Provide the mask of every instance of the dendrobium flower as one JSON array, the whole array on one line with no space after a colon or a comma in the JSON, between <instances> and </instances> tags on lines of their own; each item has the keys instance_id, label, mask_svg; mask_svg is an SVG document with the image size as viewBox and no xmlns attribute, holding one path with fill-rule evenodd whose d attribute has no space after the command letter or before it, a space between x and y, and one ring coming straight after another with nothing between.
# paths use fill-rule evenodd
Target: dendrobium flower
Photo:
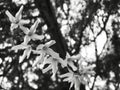
<instances>
[{"instance_id":1,"label":"dendrobium flower","mask_svg":"<svg viewBox=\"0 0 120 90\"><path fill-rule=\"evenodd\" d=\"M83 65L85 64L82 64L86 62L82 60L79 62L79 71L81 75L83 74L85 76L90 75L94 75L95 73L93 70L95 66L93 65Z\"/></svg>"},{"instance_id":2,"label":"dendrobium flower","mask_svg":"<svg viewBox=\"0 0 120 90\"><path fill-rule=\"evenodd\" d=\"M77 68L74 64L73 62L76 60L79 60L81 56L80 54L79 54L75 56L70 56L67 52L66 57L66 59L65 60L70 67L75 71L77 70Z\"/></svg>"},{"instance_id":3,"label":"dendrobium flower","mask_svg":"<svg viewBox=\"0 0 120 90\"><path fill-rule=\"evenodd\" d=\"M56 41L52 40L48 42L47 43L38 45L37 50L33 51L33 53L38 54L39 54L41 55L37 57L33 65L34 66L38 63L43 63L45 55L49 55L53 57L53 58L60 59L60 58L59 54L52 50L50 47L51 46L56 43L54 42Z\"/></svg>"},{"instance_id":4,"label":"dendrobium flower","mask_svg":"<svg viewBox=\"0 0 120 90\"><path fill-rule=\"evenodd\" d=\"M90 76L95 74L94 70L92 69L96 66L92 65L86 65L82 64L86 62L85 61L81 60L79 64L79 72L80 78L79 78L82 84L88 84L86 83L90 82Z\"/></svg>"},{"instance_id":5,"label":"dendrobium flower","mask_svg":"<svg viewBox=\"0 0 120 90\"><path fill-rule=\"evenodd\" d=\"M29 20L25 20L21 19L22 17L23 6L21 6L19 10L16 14L15 17L11 14L8 10L5 12L7 16L8 16L11 23L11 25L10 29L12 30L18 27L19 26L26 24L27 24L31 21Z\"/></svg>"},{"instance_id":6,"label":"dendrobium flower","mask_svg":"<svg viewBox=\"0 0 120 90\"><path fill-rule=\"evenodd\" d=\"M25 34L24 41L26 44L32 39L33 40L41 40L45 37L43 35L39 35L35 34L36 30L36 28L37 28L40 21L38 18L35 23L32 25L30 29L27 28L23 26L20 26L20 27L26 35Z\"/></svg>"},{"instance_id":7,"label":"dendrobium flower","mask_svg":"<svg viewBox=\"0 0 120 90\"><path fill-rule=\"evenodd\" d=\"M49 47L55 44L56 43L55 40L52 40L48 42L47 43L38 45L39 46L35 49L42 51L42 52L47 54L50 55L54 55L55 54L56 56L56 52L55 52Z\"/></svg>"},{"instance_id":8,"label":"dendrobium flower","mask_svg":"<svg viewBox=\"0 0 120 90\"><path fill-rule=\"evenodd\" d=\"M17 50L18 51L20 49L25 49L22 56L20 58L19 63L21 63L25 58L26 56L27 58L28 59L31 53L32 49L30 45L27 45L23 43L19 45L13 46L11 50Z\"/></svg>"},{"instance_id":9,"label":"dendrobium flower","mask_svg":"<svg viewBox=\"0 0 120 90\"><path fill-rule=\"evenodd\" d=\"M48 42L47 43L38 45L36 52L35 50L34 53L39 54L41 55L39 57L38 55L36 62L35 60L36 64L34 62L35 66L38 62L43 63L44 58L46 54L51 55L51 53L57 53L55 52L50 48L49 47L53 45L54 43L55 45L55 41L53 40L52 40Z\"/></svg>"},{"instance_id":10,"label":"dendrobium flower","mask_svg":"<svg viewBox=\"0 0 120 90\"><path fill-rule=\"evenodd\" d=\"M38 45L37 50L39 50L43 53L50 55L55 58L59 58L59 54L55 52L55 51L50 48L50 46L51 46L56 43L55 40L52 40L48 42L47 43Z\"/></svg>"},{"instance_id":11,"label":"dendrobium flower","mask_svg":"<svg viewBox=\"0 0 120 90\"><path fill-rule=\"evenodd\" d=\"M46 57L43 63L43 66L47 64L49 64L48 67L47 67L43 69L43 73L45 73L50 70L52 69L52 75L53 73L52 77L56 77L55 76L58 70L58 63L59 63L64 66L66 66L66 65L63 59L59 57L59 59L57 58L50 57L48 58Z\"/></svg>"},{"instance_id":12,"label":"dendrobium flower","mask_svg":"<svg viewBox=\"0 0 120 90\"><path fill-rule=\"evenodd\" d=\"M72 84L70 84L70 90L73 86L74 85L75 90L79 90L80 86L80 84L79 75L76 75L74 72L70 71L69 72L64 74L60 75L60 78L64 78L63 81L66 81Z\"/></svg>"},{"instance_id":13,"label":"dendrobium flower","mask_svg":"<svg viewBox=\"0 0 120 90\"><path fill-rule=\"evenodd\" d=\"M95 73L93 70L94 66L88 65L86 65L82 64L86 61L80 60L79 65L79 69L77 73L75 73L69 69L67 70L70 72L60 75L60 78L64 78L63 81L66 81L71 83L70 88L74 85L75 90L79 90L80 86L80 84L82 84L87 85L88 83L89 81L90 83L90 75L94 75ZM75 60L80 58L80 56L78 55L76 56L72 56L71 59ZM73 65L72 67L74 67Z\"/></svg>"}]
</instances>

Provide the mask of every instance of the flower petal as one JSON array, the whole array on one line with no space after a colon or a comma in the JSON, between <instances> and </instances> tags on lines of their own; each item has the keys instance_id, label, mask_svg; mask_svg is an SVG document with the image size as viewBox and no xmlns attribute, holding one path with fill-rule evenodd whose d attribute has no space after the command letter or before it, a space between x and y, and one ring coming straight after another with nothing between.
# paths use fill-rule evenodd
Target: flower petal
<instances>
[{"instance_id":1,"label":"flower petal","mask_svg":"<svg viewBox=\"0 0 120 90\"><path fill-rule=\"evenodd\" d=\"M44 46L44 44L41 44L37 46L37 50L41 50Z\"/></svg>"},{"instance_id":2,"label":"flower petal","mask_svg":"<svg viewBox=\"0 0 120 90\"><path fill-rule=\"evenodd\" d=\"M55 62L53 63L52 64L52 72L54 76L57 72L58 68L58 64L59 63Z\"/></svg>"},{"instance_id":3,"label":"flower petal","mask_svg":"<svg viewBox=\"0 0 120 90\"><path fill-rule=\"evenodd\" d=\"M63 80L65 82L70 82L71 77L68 77Z\"/></svg>"},{"instance_id":4,"label":"flower petal","mask_svg":"<svg viewBox=\"0 0 120 90\"><path fill-rule=\"evenodd\" d=\"M19 21L20 25L29 24L30 22L30 20L24 20L22 19Z\"/></svg>"},{"instance_id":5,"label":"flower petal","mask_svg":"<svg viewBox=\"0 0 120 90\"><path fill-rule=\"evenodd\" d=\"M31 39L30 37L26 35L24 38L24 42L23 43L27 45L28 43Z\"/></svg>"},{"instance_id":6,"label":"flower petal","mask_svg":"<svg viewBox=\"0 0 120 90\"><path fill-rule=\"evenodd\" d=\"M21 30L26 34L30 33L29 32L29 29L25 27L20 25Z\"/></svg>"},{"instance_id":7,"label":"flower petal","mask_svg":"<svg viewBox=\"0 0 120 90\"><path fill-rule=\"evenodd\" d=\"M36 66L39 62L39 57L36 57L36 59L32 65L32 67Z\"/></svg>"},{"instance_id":8,"label":"flower petal","mask_svg":"<svg viewBox=\"0 0 120 90\"><path fill-rule=\"evenodd\" d=\"M45 46L49 47L55 44L57 42L54 40L52 40L50 41L46 43L45 42Z\"/></svg>"},{"instance_id":9,"label":"flower petal","mask_svg":"<svg viewBox=\"0 0 120 90\"><path fill-rule=\"evenodd\" d=\"M52 67L50 64L49 66L44 69L43 68L43 73L45 73L49 71Z\"/></svg>"},{"instance_id":10,"label":"flower petal","mask_svg":"<svg viewBox=\"0 0 120 90\"><path fill-rule=\"evenodd\" d=\"M75 81L74 86L75 90L79 90L80 86L80 82L79 79L76 78Z\"/></svg>"},{"instance_id":11,"label":"flower petal","mask_svg":"<svg viewBox=\"0 0 120 90\"><path fill-rule=\"evenodd\" d=\"M14 22L15 20L15 18L8 10L5 12L8 17L10 21L10 22Z\"/></svg>"},{"instance_id":12,"label":"flower petal","mask_svg":"<svg viewBox=\"0 0 120 90\"><path fill-rule=\"evenodd\" d=\"M70 58L70 55L67 51L66 56L66 58Z\"/></svg>"},{"instance_id":13,"label":"flower petal","mask_svg":"<svg viewBox=\"0 0 120 90\"><path fill-rule=\"evenodd\" d=\"M23 61L27 55L28 51L29 50L24 50L24 52L19 61L19 63L23 62Z\"/></svg>"},{"instance_id":14,"label":"flower petal","mask_svg":"<svg viewBox=\"0 0 120 90\"><path fill-rule=\"evenodd\" d=\"M31 36L32 40L41 40L45 37L42 35L41 35L34 34Z\"/></svg>"},{"instance_id":15,"label":"flower petal","mask_svg":"<svg viewBox=\"0 0 120 90\"><path fill-rule=\"evenodd\" d=\"M41 54L43 52L40 50L33 50L31 51L35 54Z\"/></svg>"},{"instance_id":16,"label":"flower petal","mask_svg":"<svg viewBox=\"0 0 120 90\"><path fill-rule=\"evenodd\" d=\"M45 53L41 53L41 55L39 57L39 63L43 63L44 59Z\"/></svg>"},{"instance_id":17,"label":"flower petal","mask_svg":"<svg viewBox=\"0 0 120 90\"><path fill-rule=\"evenodd\" d=\"M81 57L81 55L79 54L77 55L71 56L71 60L79 60Z\"/></svg>"},{"instance_id":18,"label":"flower petal","mask_svg":"<svg viewBox=\"0 0 120 90\"><path fill-rule=\"evenodd\" d=\"M73 87L74 83L72 82L71 82L69 90Z\"/></svg>"},{"instance_id":19,"label":"flower petal","mask_svg":"<svg viewBox=\"0 0 120 90\"><path fill-rule=\"evenodd\" d=\"M59 76L61 78L68 77L72 74L70 73L66 73L64 74L63 74Z\"/></svg>"},{"instance_id":20,"label":"flower petal","mask_svg":"<svg viewBox=\"0 0 120 90\"><path fill-rule=\"evenodd\" d=\"M37 57L32 66L33 66L33 67L39 63L43 63L44 59L44 53L41 53L41 55Z\"/></svg>"},{"instance_id":21,"label":"flower petal","mask_svg":"<svg viewBox=\"0 0 120 90\"><path fill-rule=\"evenodd\" d=\"M12 23L10 29L12 31L18 27L18 24Z\"/></svg>"},{"instance_id":22,"label":"flower petal","mask_svg":"<svg viewBox=\"0 0 120 90\"><path fill-rule=\"evenodd\" d=\"M23 6L21 6L19 10L16 14L15 16L17 21L19 21L21 19L22 15L21 15L23 10Z\"/></svg>"},{"instance_id":23,"label":"flower petal","mask_svg":"<svg viewBox=\"0 0 120 90\"><path fill-rule=\"evenodd\" d=\"M27 59L28 59L30 55L32 50L31 51L31 47L28 48Z\"/></svg>"},{"instance_id":24,"label":"flower petal","mask_svg":"<svg viewBox=\"0 0 120 90\"><path fill-rule=\"evenodd\" d=\"M68 61L68 65L75 71L77 70L77 68L72 61Z\"/></svg>"},{"instance_id":25,"label":"flower petal","mask_svg":"<svg viewBox=\"0 0 120 90\"><path fill-rule=\"evenodd\" d=\"M58 59L58 62L61 63L61 64L63 68L67 66L67 62L66 61L62 59Z\"/></svg>"},{"instance_id":26,"label":"flower petal","mask_svg":"<svg viewBox=\"0 0 120 90\"><path fill-rule=\"evenodd\" d=\"M51 78L53 78L51 79L55 81L56 79L55 75L57 74L52 74Z\"/></svg>"},{"instance_id":27,"label":"flower petal","mask_svg":"<svg viewBox=\"0 0 120 90\"><path fill-rule=\"evenodd\" d=\"M38 18L32 26L31 25L30 32L33 33L36 31L36 27L37 28L40 21Z\"/></svg>"},{"instance_id":28,"label":"flower petal","mask_svg":"<svg viewBox=\"0 0 120 90\"><path fill-rule=\"evenodd\" d=\"M53 60L52 59L51 57L47 58L46 56L44 59L43 65L50 64L51 64Z\"/></svg>"},{"instance_id":29,"label":"flower petal","mask_svg":"<svg viewBox=\"0 0 120 90\"><path fill-rule=\"evenodd\" d=\"M10 49L13 50L15 50L24 49L28 47L22 44L14 46Z\"/></svg>"},{"instance_id":30,"label":"flower petal","mask_svg":"<svg viewBox=\"0 0 120 90\"><path fill-rule=\"evenodd\" d=\"M48 48L47 53L48 54L52 56L54 58L59 59L60 58L59 54L55 52L55 51L50 48Z\"/></svg>"}]
</instances>

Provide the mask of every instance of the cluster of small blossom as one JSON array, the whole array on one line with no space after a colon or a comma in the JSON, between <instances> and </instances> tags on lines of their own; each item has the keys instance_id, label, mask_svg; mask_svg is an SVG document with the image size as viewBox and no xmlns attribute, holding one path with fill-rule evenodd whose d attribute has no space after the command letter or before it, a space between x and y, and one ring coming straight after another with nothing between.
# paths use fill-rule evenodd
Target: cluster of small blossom
<instances>
[{"instance_id":1,"label":"cluster of small blossom","mask_svg":"<svg viewBox=\"0 0 120 90\"><path fill-rule=\"evenodd\" d=\"M32 51L35 54L37 54L36 59L35 59L33 64L32 67L34 67L38 64L42 64L44 67L47 63L48 65L48 67L42 69L43 73L45 73L49 71L50 70L52 70L52 76L50 77L55 77L56 74L58 70L58 64L60 63L62 67L62 68L67 67L69 72L68 72L64 74L60 75L60 78L64 78L63 81L67 81L67 82L71 83L70 88L74 86L75 90L79 90L79 87L81 83L84 84L88 84L86 83L90 81L89 79L89 75L94 74L93 70L92 72L93 67L87 67L82 66L82 64L79 65L79 68L74 64L75 60L80 60L81 56L80 54L79 54L75 56L70 56L67 52L66 58L64 60L60 57L58 53L51 49L50 46L54 45L56 43L55 40L52 40L44 44L41 44L37 46L35 50L33 49L32 48L30 44L29 46L29 42L32 40L41 40L45 37L43 35L39 35L35 33L39 23L40 23L40 20L38 18L35 22L30 28L30 29L24 26L25 24L29 24L30 21L28 20L23 20L22 17L23 6L21 6L19 10L16 14L15 17L8 11L6 11L6 15L7 15L11 23L11 25L10 27L11 31L19 27L24 33L25 34L24 39L24 40L21 44L13 46L11 49L17 51L21 49L25 50L19 61L19 63L24 62L22 61L26 58L28 59L30 56ZM75 71L79 71L79 73L75 73Z\"/></svg>"}]
</instances>

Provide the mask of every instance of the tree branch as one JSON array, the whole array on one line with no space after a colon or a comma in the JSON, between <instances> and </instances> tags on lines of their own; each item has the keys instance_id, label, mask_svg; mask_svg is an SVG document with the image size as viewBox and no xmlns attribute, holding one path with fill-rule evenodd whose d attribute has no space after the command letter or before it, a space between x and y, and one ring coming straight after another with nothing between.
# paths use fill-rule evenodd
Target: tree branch
<instances>
[{"instance_id":1,"label":"tree branch","mask_svg":"<svg viewBox=\"0 0 120 90\"><path fill-rule=\"evenodd\" d=\"M56 42L56 46L53 46L53 49L57 52L59 53L62 58L65 58L66 54L66 49L67 45L60 31L60 28L57 22L57 21L53 7L50 1L51 0L35 0L35 3L39 10L43 19L44 19L49 29L48 30L48 31L51 35L51 39L54 39Z\"/></svg>"}]
</instances>

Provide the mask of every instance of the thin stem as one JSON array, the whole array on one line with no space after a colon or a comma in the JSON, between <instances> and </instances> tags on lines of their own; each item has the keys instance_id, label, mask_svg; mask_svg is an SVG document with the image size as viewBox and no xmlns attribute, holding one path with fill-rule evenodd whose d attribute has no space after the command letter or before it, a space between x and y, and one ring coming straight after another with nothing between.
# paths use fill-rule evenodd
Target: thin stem
<instances>
[{"instance_id":1,"label":"thin stem","mask_svg":"<svg viewBox=\"0 0 120 90\"><path fill-rule=\"evenodd\" d=\"M93 90L95 85L96 79L98 75L97 71L98 69L98 61L99 59L97 47L96 37L94 37L95 50L96 62L96 71L95 69L96 72L93 84L90 90Z\"/></svg>"},{"instance_id":2,"label":"thin stem","mask_svg":"<svg viewBox=\"0 0 120 90\"><path fill-rule=\"evenodd\" d=\"M92 86L90 90L93 90L94 88L95 83L96 81L97 75L96 73Z\"/></svg>"}]
</instances>

